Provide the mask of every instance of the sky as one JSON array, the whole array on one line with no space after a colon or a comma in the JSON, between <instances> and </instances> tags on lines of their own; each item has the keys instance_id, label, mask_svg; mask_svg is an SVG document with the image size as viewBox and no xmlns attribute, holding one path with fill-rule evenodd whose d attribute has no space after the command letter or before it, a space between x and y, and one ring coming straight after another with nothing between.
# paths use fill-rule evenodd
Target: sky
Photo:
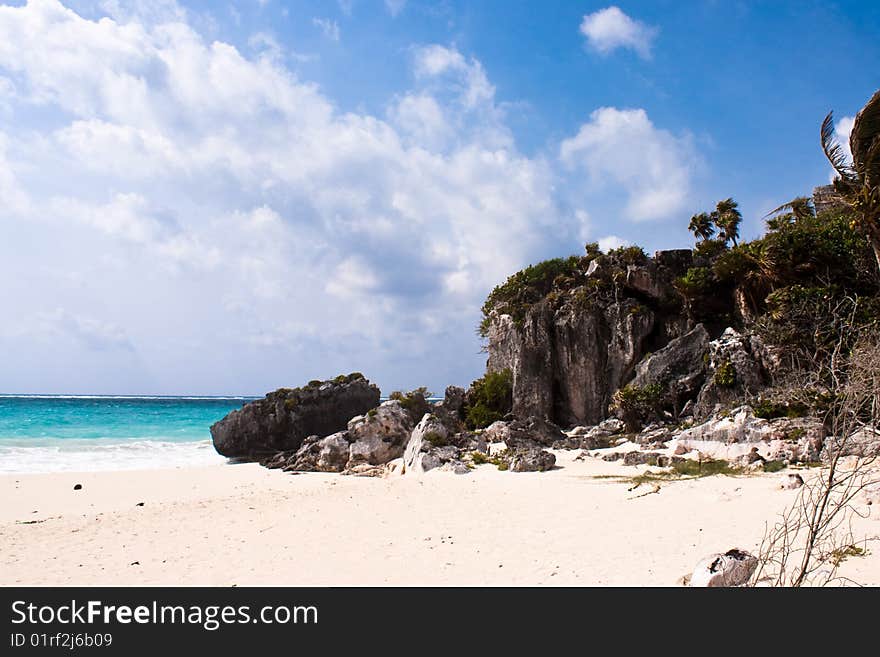
<instances>
[{"instance_id":1,"label":"sky","mask_svg":"<svg viewBox=\"0 0 880 657\"><path fill-rule=\"evenodd\" d=\"M387 0L192 2L165 0L36 0L0 5L0 308L0 393L260 395L275 388L360 370L387 392L424 385L437 394L450 384L465 386L484 372L485 358L476 329L485 295L511 273L545 258L581 253L587 241L606 248L637 243L648 251L691 246L688 219L726 197L736 198L744 214L742 237L758 237L767 211L830 180L830 169L819 148L819 124L834 109L838 135L845 140L856 112L880 85L880 2L657 0L652 2Z\"/></svg>"}]
</instances>

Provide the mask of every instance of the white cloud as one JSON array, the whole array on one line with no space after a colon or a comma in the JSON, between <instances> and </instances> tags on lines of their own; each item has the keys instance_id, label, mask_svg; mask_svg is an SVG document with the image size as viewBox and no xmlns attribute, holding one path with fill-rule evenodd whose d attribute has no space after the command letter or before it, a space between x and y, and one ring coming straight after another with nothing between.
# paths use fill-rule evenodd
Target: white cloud
<instances>
[{"instance_id":1,"label":"white cloud","mask_svg":"<svg viewBox=\"0 0 880 657\"><path fill-rule=\"evenodd\" d=\"M436 45L413 49L414 86L389 99L384 117L336 110L332 99L288 69L266 41L254 41L259 53L248 57L230 44L208 40L173 12L158 19L88 20L52 0L33 0L23 7L0 7L0 73L15 92L8 100L16 117L38 107L50 129L0 134L0 193L3 221L17 222L8 231L18 239L0 242L0 261L9 273L0 300L11 313L32 317L59 307L75 309L79 322L61 316L55 321L96 333L134 343L155 380L153 390L169 392L253 392L345 371L362 370L392 385L466 383L483 368L473 330L484 294L516 269L551 252L569 250L589 218L559 209L556 163L518 151L483 65L452 47ZM645 116L604 108L564 146L565 159L576 171L585 166L597 184L622 187L634 197L689 180L675 172L685 151L682 140L652 126ZM609 154L637 146L636 154L607 168L594 163L593 149ZM665 173L627 173L628 166L644 155ZM16 389L14 367L0 371L0 389ZM29 355L23 345L21 359L39 363L39 348Z\"/></svg>"},{"instance_id":2,"label":"white cloud","mask_svg":"<svg viewBox=\"0 0 880 657\"><path fill-rule=\"evenodd\" d=\"M580 31L586 38L589 46L601 54L606 55L618 48L629 48L635 51L644 59L650 59L652 43L657 34L658 29L630 17L614 5L584 16L580 26Z\"/></svg>"},{"instance_id":3,"label":"white cloud","mask_svg":"<svg viewBox=\"0 0 880 657\"><path fill-rule=\"evenodd\" d=\"M433 45L417 50L415 64L416 75L422 78L432 78L452 73L462 78L462 89L461 98L466 106L473 107L479 104L494 101L495 88L489 81L480 62L474 59L468 61L456 48L450 48L439 45Z\"/></svg>"},{"instance_id":4,"label":"white cloud","mask_svg":"<svg viewBox=\"0 0 880 657\"><path fill-rule=\"evenodd\" d=\"M626 216L636 221L644 221L668 218L686 207L691 189L691 182L698 160L688 135L678 136L654 126L643 109L621 109L606 107L593 111L589 121L581 126L577 135L562 142L559 156L567 166L573 169L586 171L594 184L604 185L610 180L619 184L627 192Z\"/></svg>"},{"instance_id":5,"label":"white cloud","mask_svg":"<svg viewBox=\"0 0 880 657\"><path fill-rule=\"evenodd\" d=\"M599 247L602 251L607 253L608 251L619 248L623 246L630 246L631 242L615 235L608 235L598 239L598 243Z\"/></svg>"},{"instance_id":6,"label":"white cloud","mask_svg":"<svg viewBox=\"0 0 880 657\"><path fill-rule=\"evenodd\" d=\"M850 147L850 134L854 125L855 117L845 116L836 122L835 127L835 134L850 162L852 159L852 153Z\"/></svg>"},{"instance_id":7,"label":"white cloud","mask_svg":"<svg viewBox=\"0 0 880 657\"><path fill-rule=\"evenodd\" d=\"M392 15L390 16L395 17L403 11L407 4L407 0L385 0L385 4L387 11Z\"/></svg>"},{"instance_id":8,"label":"white cloud","mask_svg":"<svg viewBox=\"0 0 880 657\"><path fill-rule=\"evenodd\" d=\"M329 19L321 18L313 18L313 24L318 27L319 27L324 36L329 39L338 42L340 39L340 29L337 22Z\"/></svg>"}]
</instances>

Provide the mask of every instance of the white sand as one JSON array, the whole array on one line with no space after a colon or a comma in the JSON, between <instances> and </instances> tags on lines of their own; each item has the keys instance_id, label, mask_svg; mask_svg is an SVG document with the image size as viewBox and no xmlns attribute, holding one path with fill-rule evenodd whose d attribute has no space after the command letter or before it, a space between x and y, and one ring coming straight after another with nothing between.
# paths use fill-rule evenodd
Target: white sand
<instances>
[{"instance_id":1,"label":"white sand","mask_svg":"<svg viewBox=\"0 0 880 657\"><path fill-rule=\"evenodd\" d=\"M718 476L663 484L659 493L635 497L651 487L628 491L628 484L594 476L635 473L637 469L595 460L573 461L578 452L557 452L559 468L547 473L501 473L488 464L470 474L430 473L424 477L362 478L320 474L291 475L252 464L155 471L0 476L0 585L674 585L706 555L734 547L756 551L765 527L797 494L777 488L782 474L735 477ZM840 573L863 584L880 585L880 546L878 542L865 557L846 559ZM863 507L870 515L854 524L856 538L880 536L880 507Z\"/></svg>"}]
</instances>

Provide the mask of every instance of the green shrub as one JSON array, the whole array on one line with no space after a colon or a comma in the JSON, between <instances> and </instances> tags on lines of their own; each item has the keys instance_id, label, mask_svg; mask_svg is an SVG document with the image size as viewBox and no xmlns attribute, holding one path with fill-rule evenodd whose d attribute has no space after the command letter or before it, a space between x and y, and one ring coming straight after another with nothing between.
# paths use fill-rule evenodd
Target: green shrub
<instances>
[{"instance_id":1,"label":"green shrub","mask_svg":"<svg viewBox=\"0 0 880 657\"><path fill-rule=\"evenodd\" d=\"M687 298L694 298L706 294L711 288L714 282L714 278L710 269L706 267L695 267L689 269L684 276L677 279L675 283L676 288Z\"/></svg>"},{"instance_id":2,"label":"green shrub","mask_svg":"<svg viewBox=\"0 0 880 657\"><path fill-rule=\"evenodd\" d=\"M642 248L638 246L623 246L608 251L608 256L625 264L632 265L644 264L647 260L647 256Z\"/></svg>"},{"instance_id":3,"label":"green shrub","mask_svg":"<svg viewBox=\"0 0 880 657\"><path fill-rule=\"evenodd\" d=\"M481 378L472 383L467 395L467 401L465 413L465 421L468 428L473 429L483 428L498 420L502 419L512 408L512 375L509 369L498 372L488 372Z\"/></svg>"},{"instance_id":4,"label":"green shrub","mask_svg":"<svg viewBox=\"0 0 880 657\"><path fill-rule=\"evenodd\" d=\"M633 432L638 431L645 422L659 415L662 411L663 396L661 384L653 384L641 387L629 384L616 391L612 399L612 408L617 411L626 425L628 431Z\"/></svg>"},{"instance_id":5,"label":"green shrub","mask_svg":"<svg viewBox=\"0 0 880 657\"><path fill-rule=\"evenodd\" d=\"M402 407L407 411L414 422L419 422L425 413L430 411L431 406L427 399L431 394L426 387L420 387L407 393L399 391L394 391L389 395L389 399L399 401Z\"/></svg>"},{"instance_id":6,"label":"green shrub","mask_svg":"<svg viewBox=\"0 0 880 657\"><path fill-rule=\"evenodd\" d=\"M471 458L472 462L476 465L480 465L485 464L490 462L489 457L485 454L476 450L471 453Z\"/></svg>"},{"instance_id":7,"label":"green shrub","mask_svg":"<svg viewBox=\"0 0 880 657\"><path fill-rule=\"evenodd\" d=\"M712 260L727 250L727 245L725 241L720 239L707 239L697 243L694 249L694 254L695 256Z\"/></svg>"},{"instance_id":8,"label":"green shrub","mask_svg":"<svg viewBox=\"0 0 880 657\"><path fill-rule=\"evenodd\" d=\"M775 460L773 461L768 461L763 464L763 469L765 472L772 473L778 472L782 470L786 467L784 462L780 460Z\"/></svg>"},{"instance_id":9,"label":"green shrub","mask_svg":"<svg viewBox=\"0 0 880 657\"><path fill-rule=\"evenodd\" d=\"M429 432L424 435L424 440L431 444L434 447L445 447L448 443L445 437L440 434L436 432Z\"/></svg>"},{"instance_id":10,"label":"green shrub","mask_svg":"<svg viewBox=\"0 0 880 657\"><path fill-rule=\"evenodd\" d=\"M729 360L725 360L720 363L716 369L713 380L716 385L727 388L733 387L736 383L736 370L733 364Z\"/></svg>"},{"instance_id":11,"label":"green shrub","mask_svg":"<svg viewBox=\"0 0 880 657\"><path fill-rule=\"evenodd\" d=\"M511 315L517 324L521 324L528 309L547 295L553 287L553 283L560 276L571 277L587 259L576 256L565 258L556 258L531 265L512 275L502 284L492 290L482 308L483 316L479 329L481 337L487 337L490 313L494 309L500 313Z\"/></svg>"},{"instance_id":12,"label":"green shrub","mask_svg":"<svg viewBox=\"0 0 880 657\"><path fill-rule=\"evenodd\" d=\"M727 461L710 459L702 461L698 461L687 459L672 464L672 471L679 476L692 477L700 477L711 476L721 474L727 475L738 474L737 470L731 467Z\"/></svg>"}]
</instances>

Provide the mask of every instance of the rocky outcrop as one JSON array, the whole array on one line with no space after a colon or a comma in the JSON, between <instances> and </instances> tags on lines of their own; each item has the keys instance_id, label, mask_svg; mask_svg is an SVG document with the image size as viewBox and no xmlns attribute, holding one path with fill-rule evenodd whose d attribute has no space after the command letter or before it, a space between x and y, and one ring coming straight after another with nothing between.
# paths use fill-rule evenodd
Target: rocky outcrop
<instances>
[{"instance_id":1,"label":"rocky outcrop","mask_svg":"<svg viewBox=\"0 0 880 657\"><path fill-rule=\"evenodd\" d=\"M293 457L288 459L284 468L287 471L302 471L341 472L345 469L350 457L350 437L348 431L342 431L322 438L318 436L311 436L305 440L303 444Z\"/></svg>"},{"instance_id":2,"label":"rocky outcrop","mask_svg":"<svg viewBox=\"0 0 880 657\"><path fill-rule=\"evenodd\" d=\"M451 414L460 420L464 420L464 411L466 392L463 388L455 386L448 386L445 391L444 399L442 403L443 408Z\"/></svg>"},{"instance_id":3,"label":"rocky outcrop","mask_svg":"<svg viewBox=\"0 0 880 657\"><path fill-rule=\"evenodd\" d=\"M694 398L704 382L709 350L709 335L702 324L698 324L694 329L674 340L661 349L647 357L637 366L635 375L629 385L641 388L652 386L658 386L661 392L662 402L676 418L681 412L688 400Z\"/></svg>"},{"instance_id":4,"label":"rocky outcrop","mask_svg":"<svg viewBox=\"0 0 880 657\"><path fill-rule=\"evenodd\" d=\"M380 390L358 373L322 382L316 381L300 389L280 389L231 413L210 427L214 448L223 456L250 459L256 459L280 452L293 452L301 446L305 438L311 435L326 436L344 430L353 416L365 413L379 405Z\"/></svg>"},{"instance_id":5,"label":"rocky outcrop","mask_svg":"<svg viewBox=\"0 0 880 657\"><path fill-rule=\"evenodd\" d=\"M348 468L361 464L382 465L403 455L413 429L413 423L410 414L400 401L392 400L381 403L379 407L371 410L365 415L354 417L348 423L348 432L350 443Z\"/></svg>"},{"instance_id":6,"label":"rocky outcrop","mask_svg":"<svg viewBox=\"0 0 880 657\"><path fill-rule=\"evenodd\" d=\"M768 377L761 364L763 344L758 340L738 332L728 327L719 338L709 343L708 357L708 371L705 384L699 392L694 409L694 416L699 420L704 419L726 406L737 402L757 393L767 386Z\"/></svg>"},{"instance_id":7,"label":"rocky outcrop","mask_svg":"<svg viewBox=\"0 0 880 657\"><path fill-rule=\"evenodd\" d=\"M554 447L559 441L563 441L567 437L558 426L541 418L532 416L522 420L515 420L508 425L507 437L503 440L511 447L515 447L521 445L549 447Z\"/></svg>"},{"instance_id":8,"label":"rocky outcrop","mask_svg":"<svg viewBox=\"0 0 880 657\"><path fill-rule=\"evenodd\" d=\"M509 314L489 312L487 370L496 371L510 370L513 378L513 414L517 417L537 416L548 419L562 426L595 425L607 417L609 403L615 391L632 378L636 365L649 350L664 346L687 330L687 320L684 316L673 284L676 277L683 275L693 259L690 251L660 252L653 258L630 263L615 256L598 256L581 275L584 284L559 294L552 293L527 307L518 319Z\"/></svg>"},{"instance_id":9,"label":"rocky outcrop","mask_svg":"<svg viewBox=\"0 0 880 657\"><path fill-rule=\"evenodd\" d=\"M460 436L451 436L447 428L435 415L426 414L413 431L407 444L403 456L404 473L417 475L434 469L443 468L463 475L471 471L461 459L462 451L454 442L468 440Z\"/></svg>"}]
</instances>

